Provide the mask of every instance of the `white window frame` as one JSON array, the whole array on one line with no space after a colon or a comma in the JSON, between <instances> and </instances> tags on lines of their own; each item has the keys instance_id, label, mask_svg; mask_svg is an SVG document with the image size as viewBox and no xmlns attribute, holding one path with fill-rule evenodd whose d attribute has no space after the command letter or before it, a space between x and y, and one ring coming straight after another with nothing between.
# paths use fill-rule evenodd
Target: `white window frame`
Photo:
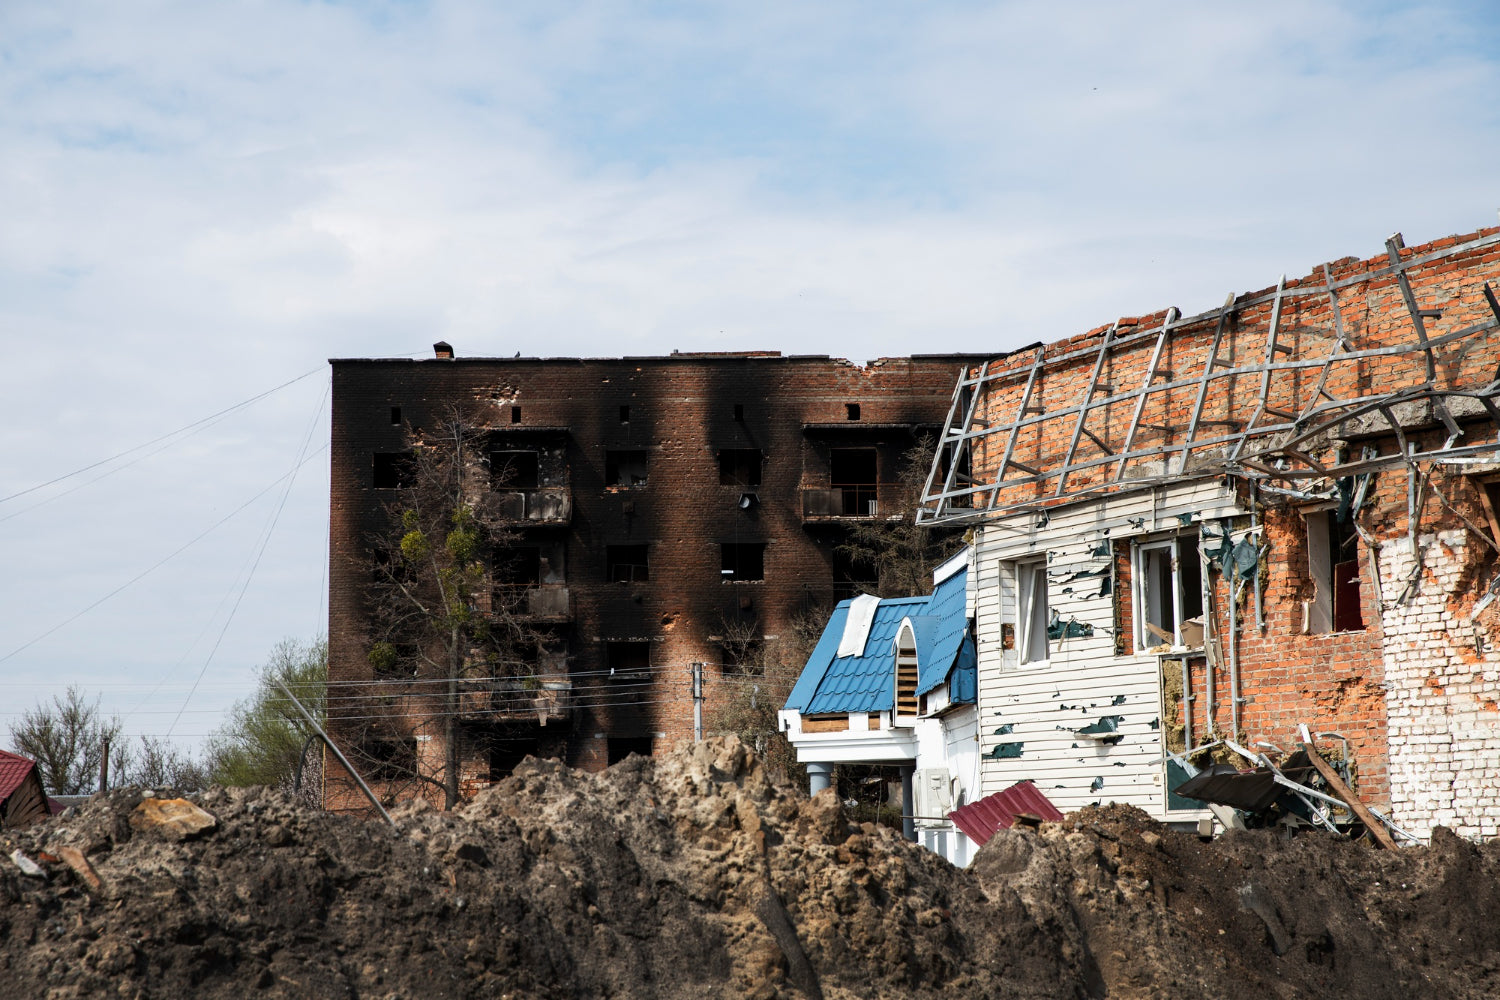
<instances>
[{"instance_id":1,"label":"white window frame","mask_svg":"<svg viewBox=\"0 0 1500 1000\"><path fill-rule=\"evenodd\" d=\"M1043 559L1015 563L1016 595L1017 599L1016 638L1017 665L1026 668L1045 667L1050 659L1050 645L1046 632L1050 619L1050 596L1048 590L1047 561ZM1040 606L1035 602L1039 594ZM1041 650L1036 649L1039 641Z\"/></svg>"},{"instance_id":2,"label":"white window frame","mask_svg":"<svg viewBox=\"0 0 1500 1000\"><path fill-rule=\"evenodd\" d=\"M1159 606L1163 595L1152 594L1158 580L1147 572L1148 560L1156 553L1166 552L1170 561L1169 583L1173 614L1173 634L1169 646L1183 647L1183 625L1186 618L1181 567L1181 541L1188 540L1201 545L1201 540L1197 534L1180 534L1166 538L1134 543L1132 555L1135 647L1138 651L1162 645L1164 640L1146 630L1148 601ZM1200 590L1197 603L1202 607L1202 578L1200 565ZM1195 549L1192 557L1199 558Z\"/></svg>"}]
</instances>

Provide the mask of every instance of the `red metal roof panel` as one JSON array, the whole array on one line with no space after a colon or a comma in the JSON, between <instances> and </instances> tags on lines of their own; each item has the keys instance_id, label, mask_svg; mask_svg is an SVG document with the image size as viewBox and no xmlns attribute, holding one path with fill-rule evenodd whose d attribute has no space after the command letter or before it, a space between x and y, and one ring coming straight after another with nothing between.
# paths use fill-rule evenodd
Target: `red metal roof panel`
<instances>
[{"instance_id":1,"label":"red metal roof panel","mask_svg":"<svg viewBox=\"0 0 1500 1000\"><path fill-rule=\"evenodd\" d=\"M1017 815L1023 813L1034 815L1046 821L1060 821L1064 816L1036 787L1030 779L1018 782L1009 788L984 797L949 813L949 818L977 845L983 846L997 830L1012 827Z\"/></svg>"},{"instance_id":2,"label":"red metal roof panel","mask_svg":"<svg viewBox=\"0 0 1500 1000\"><path fill-rule=\"evenodd\" d=\"M4 801L20 787L27 775L36 766L32 760L0 750L0 801Z\"/></svg>"}]
</instances>

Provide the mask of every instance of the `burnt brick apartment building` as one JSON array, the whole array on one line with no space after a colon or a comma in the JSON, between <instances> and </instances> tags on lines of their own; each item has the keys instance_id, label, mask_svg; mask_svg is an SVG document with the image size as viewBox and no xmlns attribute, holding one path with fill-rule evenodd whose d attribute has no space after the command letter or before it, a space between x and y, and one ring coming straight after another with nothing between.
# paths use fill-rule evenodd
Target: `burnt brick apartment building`
<instances>
[{"instance_id":1,"label":"burnt brick apartment building","mask_svg":"<svg viewBox=\"0 0 1500 1000\"><path fill-rule=\"evenodd\" d=\"M492 583L523 595L514 607L542 637L530 677L465 684L458 714L464 794L504 775L526 754L557 757L575 766L596 770L632 752L651 753L694 734L693 662L703 663L709 705L732 685L713 682L735 672L721 640L730 623L743 635L774 636L802 612L829 608L868 575L834 552L851 524L891 516L901 458L922 435L944 425L957 372L977 359L959 354L880 359L863 366L839 359L760 352L601 359L456 357L447 344L437 344L434 359L333 359L330 533L330 718L335 737L349 746L369 738L365 721L378 701L399 721L390 747L364 748L363 760L405 758L419 769L444 759L432 706L444 704L419 677L385 678L372 666L371 540L392 530L390 519L414 437L459 409L479 415L487 466L506 475L484 481L510 533ZM330 806L354 805L349 787L330 781Z\"/></svg>"}]
</instances>

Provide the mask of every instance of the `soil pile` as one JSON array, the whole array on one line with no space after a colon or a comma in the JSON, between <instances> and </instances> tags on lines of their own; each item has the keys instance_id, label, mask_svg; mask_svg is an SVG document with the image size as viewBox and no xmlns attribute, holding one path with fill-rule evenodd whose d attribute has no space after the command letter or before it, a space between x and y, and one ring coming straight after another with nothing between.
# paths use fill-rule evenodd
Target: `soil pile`
<instances>
[{"instance_id":1,"label":"soil pile","mask_svg":"<svg viewBox=\"0 0 1500 1000\"><path fill-rule=\"evenodd\" d=\"M830 792L813 798L773 782L733 739L690 746L654 761L634 758L596 776L533 760L456 814L409 806L396 813L398 827L314 812L260 789L213 790L185 803L144 802L140 791L116 791L77 812L0 839L42 867L44 878L0 857L0 996L429 998L506 997L1144 997L1494 997L1500 987L1500 845L1474 846L1439 831L1430 847L1391 854L1310 834L1285 843L1268 833L1235 834L1210 843L1165 830L1134 809L1088 809L1040 829L1003 832L962 872L880 827L851 824Z\"/></svg>"}]
</instances>

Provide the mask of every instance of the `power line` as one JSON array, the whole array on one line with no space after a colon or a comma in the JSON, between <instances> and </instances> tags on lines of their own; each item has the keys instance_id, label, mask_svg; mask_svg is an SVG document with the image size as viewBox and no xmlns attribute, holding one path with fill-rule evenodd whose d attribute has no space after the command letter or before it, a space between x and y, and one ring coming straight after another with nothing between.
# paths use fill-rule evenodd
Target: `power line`
<instances>
[{"instance_id":1,"label":"power line","mask_svg":"<svg viewBox=\"0 0 1500 1000\"><path fill-rule=\"evenodd\" d=\"M299 469L306 460L307 450L331 391L331 383L325 387L325 392L291 467L285 477L286 485L279 502L261 539L252 564L245 577L243 585L216 640L185 699L176 719L168 730L169 735L189 703L230 626L258 567L285 506Z\"/></svg>"},{"instance_id":2,"label":"power line","mask_svg":"<svg viewBox=\"0 0 1500 1000\"><path fill-rule=\"evenodd\" d=\"M325 366L320 366L275 387L146 442L47 481L0 498L1 504L71 478L161 442L258 401L278 391L324 370Z\"/></svg>"},{"instance_id":3,"label":"power line","mask_svg":"<svg viewBox=\"0 0 1500 1000\"><path fill-rule=\"evenodd\" d=\"M76 613L0 657L0 663L7 661L26 649L70 624L152 573L247 508L293 473L287 473L277 479L241 505L150 567ZM328 447L326 445L306 457L305 462L310 461Z\"/></svg>"}]
</instances>

